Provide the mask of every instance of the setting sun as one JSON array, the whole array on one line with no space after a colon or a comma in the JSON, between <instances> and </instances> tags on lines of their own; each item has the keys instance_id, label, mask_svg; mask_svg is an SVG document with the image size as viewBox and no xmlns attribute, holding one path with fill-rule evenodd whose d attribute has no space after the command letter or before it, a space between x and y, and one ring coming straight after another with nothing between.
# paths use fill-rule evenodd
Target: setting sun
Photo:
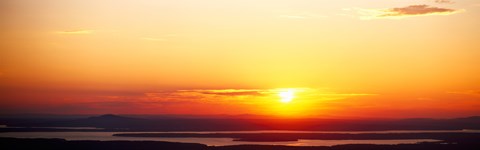
<instances>
[{"instance_id":1,"label":"setting sun","mask_svg":"<svg viewBox=\"0 0 480 150\"><path fill-rule=\"evenodd\" d=\"M288 103L292 101L293 99L294 97L295 99L295 91L291 89L287 89L289 90L282 91L281 90L278 94L281 99L280 98L280 102L284 103Z\"/></svg>"}]
</instances>

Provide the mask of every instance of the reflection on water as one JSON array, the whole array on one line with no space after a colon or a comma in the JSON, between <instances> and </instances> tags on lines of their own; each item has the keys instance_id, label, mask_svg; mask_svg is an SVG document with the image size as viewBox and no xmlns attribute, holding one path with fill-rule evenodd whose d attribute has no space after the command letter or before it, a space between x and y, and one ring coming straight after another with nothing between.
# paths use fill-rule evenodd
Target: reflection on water
<instances>
[{"instance_id":1,"label":"reflection on water","mask_svg":"<svg viewBox=\"0 0 480 150\"><path fill-rule=\"evenodd\" d=\"M389 140L304 140L302 139L292 144L286 144L284 145L295 146L331 146L335 145L354 144L381 144L385 145L404 144L413 144L421 142L438 142L442 140L426 139L419 139Z\"/></svg>"},{"instance_id":2,"label":"reflection on water","mask_svg":"<svg viewBox=\"0 0 480 150\"><path fill-rule=\"evenodd\" d=\"M91 140L110 141L114 140L131 141L165 141L172 142L195 143L199 143L211 146L238 145L245 144L278 145L303 146L328 146L346 144L412 144L420 142L435 142L440 140L424 139L393 140L307 140L301 139L297 141L279 142L253 142L237 141L233 141L233 138L173 138L151 137L123 137L111 136L120 132L9 132L5 133L0 133L0 137L30 138L60 138L68 140ZM132 133L138 133L137 131Z\"/></svg>"},{"instance_id":3,"label":"reflection on water","mask_svg":"<svg viewBox=\"0 0 480 150\"><path fill-rule=\"evenodd\" d=\"M198 134L223 133L328 133L349 134L363 134L374 133L378 134L399 133L480 133L480 130L469 130L465 129L463 130L396 130L374 131L305 131L283 130L268 130L246 131L180 131L158 132L146 132L149 133L194 133Z\"/></svg>"}]
</instances>

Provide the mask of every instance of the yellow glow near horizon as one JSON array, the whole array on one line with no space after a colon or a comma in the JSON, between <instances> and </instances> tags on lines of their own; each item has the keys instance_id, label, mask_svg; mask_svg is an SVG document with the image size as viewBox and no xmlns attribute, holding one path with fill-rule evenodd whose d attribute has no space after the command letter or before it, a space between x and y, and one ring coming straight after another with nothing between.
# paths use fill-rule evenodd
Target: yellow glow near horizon
<instances>
[{"instance_id":1,"label":"yellow glow near horizon","mask_svg":"<svg viewBox=\"0 0 480 150\"><path fill-rule=\"evenodd\" d=\"M289 90L282 91L281 90L278 94L281 99L280 98L280 102L284 103L288 103L292 101L295 97L295 91L292 89L287 89Z\"/></svg>"}]
</instances>

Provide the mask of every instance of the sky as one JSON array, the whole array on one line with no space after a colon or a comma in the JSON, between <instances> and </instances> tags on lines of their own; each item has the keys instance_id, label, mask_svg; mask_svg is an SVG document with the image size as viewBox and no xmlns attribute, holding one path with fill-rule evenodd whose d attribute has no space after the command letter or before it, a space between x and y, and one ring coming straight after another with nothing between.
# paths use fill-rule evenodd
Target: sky
<instances>
[{"instance_id":1,"label":"sky","mask_svg":"<svg viewBox=\"0 0 480 150\"><path fill-rule=\"evenodd\" d=\"M173 1L135 0L1 0L0 8L0 114L21 114L30 113L53 114L178 114L209 115L224 114L231 115L248 114L287 117L355 118L402 118L423 117L444 118L480 115L480 18L480 1L476 0L234 0L177 0Z\"/></svg>"}]
</instances>

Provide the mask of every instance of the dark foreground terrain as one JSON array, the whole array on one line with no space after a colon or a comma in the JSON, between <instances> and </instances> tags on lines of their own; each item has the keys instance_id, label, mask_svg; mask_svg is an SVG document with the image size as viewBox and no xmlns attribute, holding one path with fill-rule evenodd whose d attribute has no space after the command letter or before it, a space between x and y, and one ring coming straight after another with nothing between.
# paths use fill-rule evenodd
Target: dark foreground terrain
<instances>
[{"instance_id":1,"label":"dark foreground terrain","mask_svg":"<svg viewBox=\"0 0 480 150\"><path fill-rule=\"evenodd\" d=\"M476 150L480 149L480 142L475 141L455 142L437 142L414 144L384 145L357 144L347 145L341 145L328 147L324 146L312 147L282 146L254 145L221 146L207 146L202 144L186 143L159 142L141 141L68 141L61 139L27 139L5 138L0 138L0 149L5 150L11 150L28 149L35 150L39 149L44 150L118 150Z\"/></svg>"}]
</instances>

